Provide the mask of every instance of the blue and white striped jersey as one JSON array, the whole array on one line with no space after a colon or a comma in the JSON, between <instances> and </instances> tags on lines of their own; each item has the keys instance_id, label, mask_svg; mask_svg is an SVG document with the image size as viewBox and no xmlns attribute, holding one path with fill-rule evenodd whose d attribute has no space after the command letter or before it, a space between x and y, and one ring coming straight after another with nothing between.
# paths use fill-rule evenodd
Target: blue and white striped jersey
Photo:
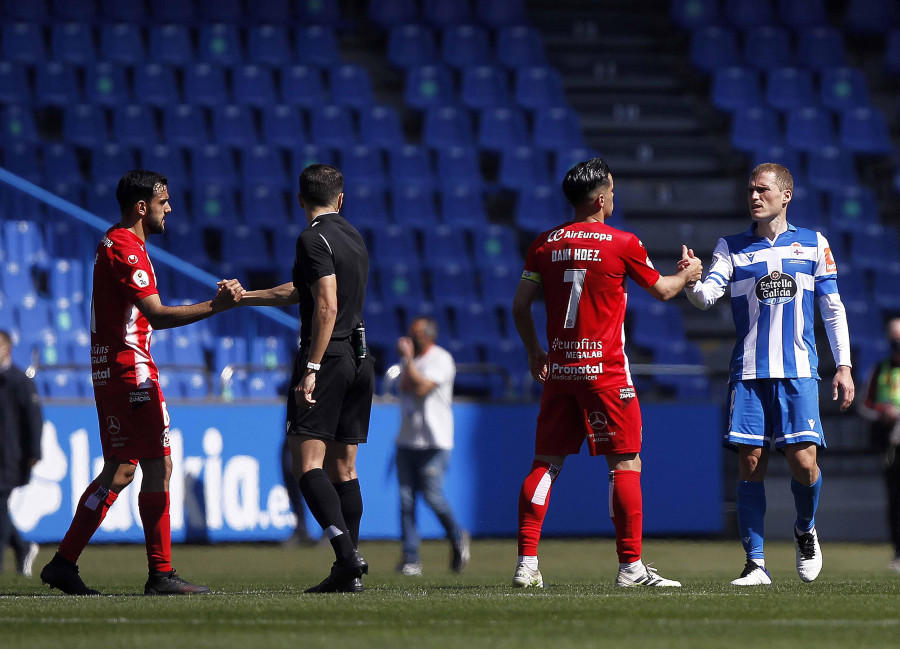
<instances>
[{"instance_id":1,"label":"blue and white striped jersey","mask_svg":"<svg viewBox=\"0 0 900 649\"><path fill-rule=\"evenodd\" d=\"M837 365L850 365L850 353L846 314L838 293L836 265L826 239L821 233L788 224L788 229L771 241L758 235L753 225L745 232L719 239L706 280L687 290L688 299L699 308L708 308L730 287L732 311L737 337L729 368L730 381L771 378L818 378L818 360L814 332L814 302L818 301Z\"/></svg>"}]
</instances>

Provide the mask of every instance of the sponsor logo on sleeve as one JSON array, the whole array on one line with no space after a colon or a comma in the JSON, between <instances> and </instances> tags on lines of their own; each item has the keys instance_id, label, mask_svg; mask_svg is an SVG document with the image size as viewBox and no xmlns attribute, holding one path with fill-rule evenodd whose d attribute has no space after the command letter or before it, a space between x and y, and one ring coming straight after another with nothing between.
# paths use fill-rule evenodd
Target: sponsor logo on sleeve
<instances>
[{"instance_id":1,"label":"sponsor logo on sleeve","mask_svg":"<svg viewBox=\"0 0 900 649\"><path fill-rule=\"evenodd\" d=\"M145 288L150 285L150 281L149 276L147 272L141 269L137 269L132 276L134 283L140 288Z\"/></svg>"},{"instance_id":2,"label":"sponsor logo on sleeve","mask_svg":"<svg viewBox=\"0 0 900 649\"><path fill-rule=\"evenodd\" d=\"M826 264L826 273L836 273L837 271L836 264L831 251L830 247L824 249L825 260Z\"/></svg>"}]
</instances>

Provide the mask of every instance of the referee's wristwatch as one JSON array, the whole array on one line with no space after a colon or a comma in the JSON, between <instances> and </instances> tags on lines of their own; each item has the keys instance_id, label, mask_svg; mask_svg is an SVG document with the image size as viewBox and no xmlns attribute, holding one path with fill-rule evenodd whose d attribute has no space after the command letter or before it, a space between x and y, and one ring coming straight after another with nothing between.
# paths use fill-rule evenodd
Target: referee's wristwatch
<instances>
[{"instance_id":1,"label":"referee's wristwatch","mask_svg":"<svg viewBox=\"0 0 900 649\"><path fill-rule=\"evenodd\" d=\"M306 366L307 370L313 372L318 372L321 368L321 363L308 362Z\"/></svg>"}]
</instances>

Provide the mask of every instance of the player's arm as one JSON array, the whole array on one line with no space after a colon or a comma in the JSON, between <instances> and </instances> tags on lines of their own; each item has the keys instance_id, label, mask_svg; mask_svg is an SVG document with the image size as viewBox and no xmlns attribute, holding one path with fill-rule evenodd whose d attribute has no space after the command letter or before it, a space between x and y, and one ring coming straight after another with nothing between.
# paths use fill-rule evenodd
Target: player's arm
<instances>
[{"instance_id":1,"label":"player's arm","mask_svg":"<svg viewBox=\"0 0 900 649\"><path fill-rule=\"evenodd\" d=\"M686 295L690 303L699 308L705 310L711 307L724 293L733 273L733 267L727 245L724 239L720 239L714 251L708 274L705 280L688 282L685 288ZM693 257L693 250L687 250L687 256L683 255L681 264Z\"/></svg>"},{"instance_id":2,"label":"player's arm","mask_svg":"<svg viewBox=\"0 0 900 649\"><path fill-rule=\"evenodd\" d=\"M846 411L852 403L855 395L855 388L851 371L852 364L850 351L849 332L845 308L840 297L837 284L837 268L826 239L821 233L817 233L818 242L817 263L815 271L815 293L829 342L837 368L832 384L833 390L833 400L838 401L839 393L843 394L840 405L841 411Z\"/></svg>"},{"instance_id":3,"label":"player's arm","mask_svg":"<svg viewBox=\"0 0 900 649\"><path fill-rule=\"evenodd\" d=\"M314 304L311 326L311 340L308 363L320 364L332 336L338 310L336 276L332 274L323 276L313 282L310 286ZM295 390L295 399L311 408L316 402L312 397L316 384L316 372L308 368Z\"/></svg>"},{"instance_id":4,"label":"player's arm","mask_svg":"<svg viewBox=\"0 0 900 649\"><path fill-rule=\"evenodd\" d=\"M545 381L548 375L547 358L547 353L541 346L530 307L542 287L535 281L523 278L519 283L513 302L512 313L516 329L526 349L531 373L534 379L540 382Z\"/></svg>"},{"instance_id":5,"label":"player's arm","mask_svg":"<svg viewBox=\"0 0 900 649\"><path fill-rule=\"evenodd\" d=\"M299 303L299 292L291 281L286 283L275 287L244 292L238 306L287 306Z\"/></svg>"},{"instance_id":6,"label":"player's arm","mask_svg":"<svg viewBox=\"0 0 900 649\"><path fill-rule=\"evenodd\" d=\"M162 304L158 293L150 294L134 303L154 329L164 329L182 326L202 320L220 312L233 308L241 299L244 290L237 279L219 282L217 293L213 299L200 303L190 305L168 306Z\"/></svg>"},{"instance_id":7,"label":"player's arm","mask_svg":"<svg viewBox=\"0 0 900 649\"><path fill-rule=\"evenodd\" d=\"M679 262L678 269L674 275L660 276L654 284L646 286L646 290L654 297L661 301L666 301L677 295L691 282L697 281L702 275L702 264L698 258L692 256L688 257L688 248L682 245L682 262Z\"/></svg>"}]
</instances>

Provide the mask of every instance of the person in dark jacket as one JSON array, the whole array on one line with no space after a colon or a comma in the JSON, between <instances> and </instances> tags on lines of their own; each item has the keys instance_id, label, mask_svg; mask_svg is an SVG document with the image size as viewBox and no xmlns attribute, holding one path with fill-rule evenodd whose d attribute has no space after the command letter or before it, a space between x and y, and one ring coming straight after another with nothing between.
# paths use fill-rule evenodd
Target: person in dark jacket
<instances>
[{"instance_id":1,"label":"person in dark jacket","mask_svg":"<svg viewBox=\"0 0 900 649\"><path fill-rule=\"evenodd\" d=\"M38 545L23 540L11 519L8 506L9 497L12 490L29 482L32 468L41 457L41 433L43 424L39 398L34 384L20 368L13 366L11 357L12 339L6 331L0 330L0 571L7 546L12 545L16 557L18 573L31 578L33 564L38 552Z\"/></svg>"}]
</instances>

